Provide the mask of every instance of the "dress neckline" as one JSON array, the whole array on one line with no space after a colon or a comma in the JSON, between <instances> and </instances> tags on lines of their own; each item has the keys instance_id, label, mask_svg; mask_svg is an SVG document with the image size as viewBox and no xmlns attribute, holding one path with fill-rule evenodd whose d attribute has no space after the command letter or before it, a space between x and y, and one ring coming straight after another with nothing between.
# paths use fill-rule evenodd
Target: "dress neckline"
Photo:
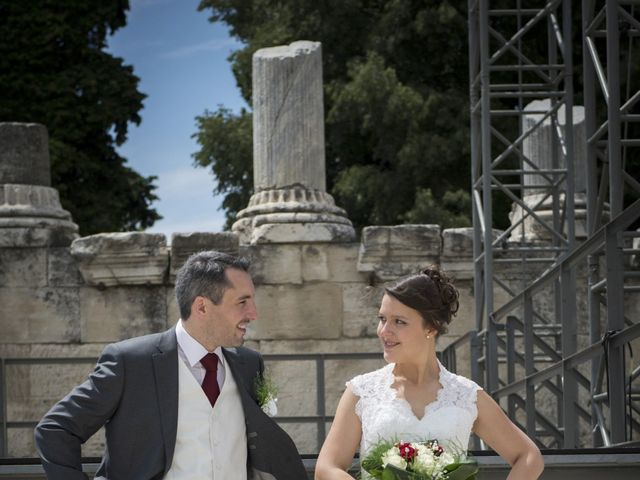
<instances>
[{"instance_id":1,"label":"dress neckline","mask_svg":"<svg viewBox=\"0 0 640 480\"><path fill-rule=\"evenodd\" d=\"M421 422L430 414L437 409L441 403L444 392L447 387L446 375L448 372L438 359L437 361L439 369L438 380L440 387L437 392L434 400L426 404L423 409L423 413L421 417L417 416L408 400L406 398L398 396L398 391L392 387L395 380L393 372L396 364L392 363L387 366L387 377L386 386L391 397L391 400L397 403L409 413L416 421Z\"/></svg>"}]
</instances>

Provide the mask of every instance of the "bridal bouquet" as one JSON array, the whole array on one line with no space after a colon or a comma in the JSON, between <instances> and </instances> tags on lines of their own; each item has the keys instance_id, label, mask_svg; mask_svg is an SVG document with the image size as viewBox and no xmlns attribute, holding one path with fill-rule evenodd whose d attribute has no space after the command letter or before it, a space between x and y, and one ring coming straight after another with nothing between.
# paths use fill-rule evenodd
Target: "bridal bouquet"
<instances>
[{"instance_id":1,"label":"bridal bouquet","mask_svg":"<svg viewBox=\"0 0 640 480\"><path fill-rule=\"evenodd\" d=\"M370 452L362 461L362 467L374 478L380 480L474 480L478 471L477 463L459 451L447 450L435 440L413 443L403 442L382 442L373 447Z\"/></svg>"}]
</instances>

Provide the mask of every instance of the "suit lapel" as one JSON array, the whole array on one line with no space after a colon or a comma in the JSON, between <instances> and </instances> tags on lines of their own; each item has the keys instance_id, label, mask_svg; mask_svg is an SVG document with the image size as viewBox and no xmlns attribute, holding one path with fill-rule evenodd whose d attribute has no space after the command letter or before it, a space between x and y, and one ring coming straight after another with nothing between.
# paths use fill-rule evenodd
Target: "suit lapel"
<instances>
[{"instance_id":1,"label":"suit lapel","mask_svg":"<svg viewBox=\"0 0 640 480\"><path fill-rule=\"evenodd\" d=\"M157 347L158 351L152 355L155 379L156 393L160 411L160 417L163 436L165 455L165 473L170 467L174 453L177 431L178 409L178 358L175 328L172 328L161 335Z\"/></svg>"},{"instance_id":2,"label":"suit lapel","mask_svg":"<svg viewBox=\"0 0 640 480\"><path fill-rule=\"evenodd\" d=\"M236 382L241 388L242 395L247 394L252 397L253 388L252 384L253 380L250 376L250 372L247 372L245 359L234 349L229 349L223 348L223 353Z\"/></svg>"}]
</instances>

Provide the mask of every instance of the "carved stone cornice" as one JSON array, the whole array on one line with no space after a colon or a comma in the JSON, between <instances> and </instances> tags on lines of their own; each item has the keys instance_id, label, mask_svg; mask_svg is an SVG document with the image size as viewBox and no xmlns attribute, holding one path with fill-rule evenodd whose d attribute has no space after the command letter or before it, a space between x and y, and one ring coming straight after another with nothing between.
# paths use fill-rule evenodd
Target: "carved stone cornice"
<instances>
[{"instance_id":1,"label":"carved stone cornice","mask_svg":"<svg viewBox=\"0 0 640 480\"><path fill-rule=\"evenodd\" d=\"M87 285L104 287L124 285L157 285L165 283L169 265L169 253L166 243L166 235L137 232L125 232L123 233L103 233L80 238L74 241L71 246L71 254L78 261L79 269Z\"/></svg>"}]
</instances>

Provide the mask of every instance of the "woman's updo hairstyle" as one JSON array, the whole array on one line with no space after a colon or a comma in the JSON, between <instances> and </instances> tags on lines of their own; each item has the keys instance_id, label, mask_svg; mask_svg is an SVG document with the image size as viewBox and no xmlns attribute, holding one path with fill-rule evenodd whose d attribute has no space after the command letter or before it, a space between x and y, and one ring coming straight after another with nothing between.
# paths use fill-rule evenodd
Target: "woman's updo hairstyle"
<instances>
[{"instance_id":1,"label":"woman's updo hairstyle","mask_svg":"<svg viewBox=\"0 0 640 480\"><path fill-rule=\"evenodd\" d=\"M447 275L434 266L423 269L420 273L400 279L390 286L385 288L385 292L403 304L419 312L423 318L427 327L433 327L439 335L447 332L448 326L459 307L459 294L452 281Z\"/></svg>"}]
</instances>

